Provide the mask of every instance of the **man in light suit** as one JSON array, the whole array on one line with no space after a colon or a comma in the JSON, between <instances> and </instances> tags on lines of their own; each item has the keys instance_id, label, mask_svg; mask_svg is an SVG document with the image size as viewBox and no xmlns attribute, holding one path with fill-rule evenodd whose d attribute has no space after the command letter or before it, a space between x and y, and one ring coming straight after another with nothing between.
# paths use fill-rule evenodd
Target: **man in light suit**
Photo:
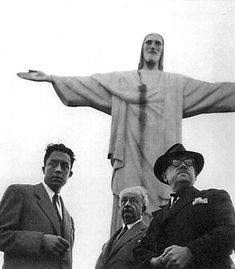
<instances>
[{"instance_id":1,"label":"man in light suit","mask_svg":"<svg viewBox=\"0 0 235 269\"><path fill-rule=\"evenodd\" d=\"M154 169L155 176L162 182L171 186L173 193L170 202L161 209L153 213L153 219L146 233L141 240L141 245L134 249L134 254L137 259L142 262L143 268L166 268L175 269L179 268L196 269L222 269L231 268L232 262L230 256L235 243L235 212L230 198L227 192L223 190L212 189L200 191L193 187L196 178L203 168L204 162L203 156L199 153L188 151L184 148L182 144L174 144L165 154L158 158L155 164Z\"/></svg>"},{"instance_id":2,"label":"man in light suit","mask_svg":"<svg viewBox=\"0 0 235 269\"><path fill-rule=\"evenodd\" d=\"M72 167L75 159L73 151L62 144L51 144L47 146L46 153L44 157L44 165L42 168L44 175L44 182L36 185L22 184L17 184L9 186L2 199L0 205L0 250L4 252L4 260L3 269L72 269L72 249L74 237L74 228L73 221L65 207L62 199L59 194L61 189L72 175Z\"/></svg>"},{"instance_id":3,"label":"man in light suit","mask_svg":"<svg viewBox=\"0 0 235 269\"><path fill-rule=\"evenodd\" d=\"M133 248L139 245L139 241L144 231L146 230L147 226L142 220L143 213L145 212L148 201L147 192L143 187L137 186L123 189L120 193L120 209L123 222L123 227L117 230L107 243L103 245L102 252L100 255L96 264L96 269L127 269L136 268L137 263L133 256Z\"/></svg>"}]
</instances>

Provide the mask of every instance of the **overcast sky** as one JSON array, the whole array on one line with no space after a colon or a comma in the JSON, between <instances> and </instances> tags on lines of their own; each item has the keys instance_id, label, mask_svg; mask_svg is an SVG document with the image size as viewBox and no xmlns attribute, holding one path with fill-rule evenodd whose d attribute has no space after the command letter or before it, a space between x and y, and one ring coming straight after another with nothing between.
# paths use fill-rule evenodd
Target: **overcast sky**
<instances>
[{"instance_id":1,"label":"overcast sky","mask_svg":"<svg viewBox=\"0 0 235 269\"><path fill-rule=\"evenodd\" d=\"M114 71L133 70L137 68L142 40L147 33L156 32L162 34L165 40L165 54L164 67L165 71L179 73L199 79L212 82L223 81L235 81L235 1L229 0L165 1L151 0L103 0L99 1L45 0L38 1L22 0L9 0L1 3L0 15L1 31L1 41L0 45L1 57L0 69L1 73L1 99L0 112L1 118L0 147L1 151L0 172L1 183L0 197L10 183L37 183L43 180L41 168L46 144L61 142L72 148L77 156L74 168L74 174L62 191L66 206L74 218L76 226L76 240L74 248L74 268L88 269L93 268L102 246L109 237L112 204L111 181L112 170L107 157L110 129L110 116L90 108L69 108L62 104L50 84L32 82L19 79L15 73L32 69L38 69L54 75L86 75ZM227 190L235 203L235 113L201 115L183 121L183 142L187 149L201 152L205 158L205 167L196 184L199 189L208 188L222 188Z\"/></svg>"}]
</instances>

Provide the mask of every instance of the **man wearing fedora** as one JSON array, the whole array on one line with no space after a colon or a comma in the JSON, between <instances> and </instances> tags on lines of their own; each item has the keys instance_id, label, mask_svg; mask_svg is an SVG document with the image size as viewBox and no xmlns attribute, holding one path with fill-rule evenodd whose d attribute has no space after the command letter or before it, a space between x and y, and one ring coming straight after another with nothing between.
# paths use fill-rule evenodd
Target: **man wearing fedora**
<instances>
[{"instance_id":1,"label":"man wearing fedora","mask_svg":"<svg viewBox=\"0 0 235 269\"><path fill-rule=\"evenodd\" d=\"M141 262L144 268L168 268L173 269L177 268L198 269L220 269L231 268L232 264L230 255L235 246L235 212L229 194L223 190L211 189L199 191L193 186L204 165L204 157L199 153L186 150L182 144L175 144L163 155L158 158L154 166L154 173L158 180L165 184L169 184L173 192L172 196L168 204L164 206L160 210L153 212L153 219L146 233L141 240L140 245L134 249L134 254L137 260Z\"/></svg>"}]
</instances>

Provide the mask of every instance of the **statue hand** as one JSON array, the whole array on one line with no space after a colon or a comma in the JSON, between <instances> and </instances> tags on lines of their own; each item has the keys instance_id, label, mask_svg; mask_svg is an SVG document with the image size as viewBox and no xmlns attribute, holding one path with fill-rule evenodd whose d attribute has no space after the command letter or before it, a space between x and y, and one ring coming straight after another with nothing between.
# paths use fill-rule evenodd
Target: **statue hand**
<instances>
[{"instance_id":1,"label":"statue hand","mask_svg":"<svg viewBox=\"0 0 235 269\"><path fill-rule=\"evenodd\" d=\"M52 77L48 75L41 71L34 70L30 70L27 72L21 72L17 73L17 77L18 76L21 78L34 81L40 81L40 82L44 81L48 82L52 82Z\"/></svg>"}]
</instances>

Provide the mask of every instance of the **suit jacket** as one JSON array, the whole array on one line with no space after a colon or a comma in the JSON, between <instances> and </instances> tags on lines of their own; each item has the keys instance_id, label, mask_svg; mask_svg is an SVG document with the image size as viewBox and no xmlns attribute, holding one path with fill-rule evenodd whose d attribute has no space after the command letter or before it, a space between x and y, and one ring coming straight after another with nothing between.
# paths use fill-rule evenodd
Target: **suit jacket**
<instances>
[{"instance_id":1,"label":"suit jacket","mask_svg":"<svg viewBox=\"0 0 235 269\"><path fill-rule=\"evenodd\" d=\"M32 185L25 185L12 185L8 187L0 203L0 250L4 252L4 260L3 269L10 269L72 269L72 249L74 237L74 228L73 221L62 202L63 214L63 237L70 243L70 247L63 257L58 257L44 252L41 247L42 237L45 232L45 234L62 235L59 221L48 194L42 184Z\"/></svg>"},{"instance_id":2,"label":"suit jacket","mask_svg":"<svg viewBox=\"0 0 235 269\"><path fill-rule=\"evenodd\" d=\"M138 260L142 262L145 267L150 269L149 262L152 257L161 255L166 247L173 245L185 246L189 248L193 255L192 263L186 268L191 269L197 268L206 269L221 269L230 268L231 262L230 255L235 243L235 215L233 206L230 197L226 191L213 189L200 191L192 186L171 208L169 204L165 206L161 209L153 213L153 219L148 230L141 241L141 246L134 249L134 254Z\"/></svg>"},{"instance_id":3,"label":"suit jacket","mask_svg":"<svg viewBox=\"0 0 235 269\"><path fill-rule=\"evenodd\" d=\"M122 229L117 230L107 243L103 245L102 252L97 261L95 269L127 269L136 268L137 263L133 256L133 248L137 246L142 235L145 230L146 230L147 226L142 220L132 227L118 240L114 243L115 240L119 234Z\"/></svg>"}]
</instances>

